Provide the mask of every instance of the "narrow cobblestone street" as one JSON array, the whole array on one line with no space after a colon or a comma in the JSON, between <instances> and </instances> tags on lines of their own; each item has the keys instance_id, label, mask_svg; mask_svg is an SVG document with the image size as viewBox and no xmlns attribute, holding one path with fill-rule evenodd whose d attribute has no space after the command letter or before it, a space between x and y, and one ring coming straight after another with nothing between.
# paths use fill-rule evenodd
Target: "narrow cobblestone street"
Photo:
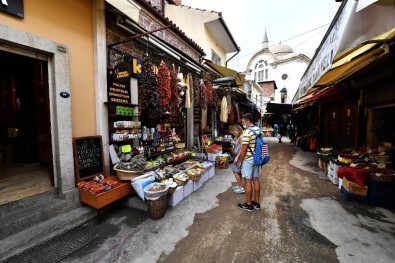
<instances>
[{"instance_id":1,"label":"narrow cobblestone street","mask_svg":"<svg viewBox=\"0 0 395 263\"><path fill-rule=\"evenodd\" d=\"M247 212L237 209L236 204L244 201L244 194L234 194L230 186L236 180L229 169L216 169L217 174L202 187L173 208L168 208L165 217L159 220L148 219L147 212L126 208L111 211L105 215L101 224L90 223L80 229L96 229L97 238L87 246L67 258L61 262L247 262L393 262L395 242L395 214L387 209L377 208L344 200L336 185L331 183L318 168L315 152L303 152L285 139L281 145L275 139L269 138L271 161L262 169L261 182L261 211Z\"/></svg>"}]
</instances>

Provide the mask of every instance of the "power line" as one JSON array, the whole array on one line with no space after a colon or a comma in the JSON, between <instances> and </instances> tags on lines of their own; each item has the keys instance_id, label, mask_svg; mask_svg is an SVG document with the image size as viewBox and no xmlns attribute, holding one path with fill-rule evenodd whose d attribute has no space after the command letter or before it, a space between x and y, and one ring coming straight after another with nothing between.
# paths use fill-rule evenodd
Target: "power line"
<instances>
[{"instance_id":1,"label":"power line","mask_svg":"<svg viewBox=\"0 0 395 263\"><path fill-rule=\"evenodd\" d=\"M280 43L282 42L286 42L293 39L309 33L316 30L326 26L330 24L331 23L326 23L328 24L325 24L316 28L310 30L300 34L287 39L283 41L280 41ZM242 57L252 56L250 55L255 54L261 50L257 50L259 51L255 51L242 56L238 56L238 58L244 58ZM272 47L278 44L274 44L269 47Z\"/></svg>"}]
</instances>

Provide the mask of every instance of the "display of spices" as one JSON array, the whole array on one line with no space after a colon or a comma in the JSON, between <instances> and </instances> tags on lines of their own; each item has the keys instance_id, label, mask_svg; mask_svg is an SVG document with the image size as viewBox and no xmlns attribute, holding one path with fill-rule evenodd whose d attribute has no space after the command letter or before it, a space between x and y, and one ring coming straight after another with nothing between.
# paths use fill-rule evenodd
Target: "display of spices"
<instances>
[{"instance_id":1,"label":"display of spices","mask_svg":"<svg viewBox=\"0 0 395 263\"><path fill-rule=\"evenodd\" d=\"M212 83L208 81L205 86L207 97L207 107L209 107L209 108L214 106L214 96L213 87Z\"/></svg>"},{"instance_id":2,"label":"display of spices","mask_svg":"<svg viewBox=\"0 0 395 263\"><path fill-rule=\"evenodd\" d=\"M171 87L170 84L170 75L169 70L167 64L163 61L162 61L158 70L157 80L158 86L159 97L160 101L160 105L163 110L169 105L172 93Z\"/></svg>"},{"instance_id":3,"label":"display of spices","mask_svg":"<svg viewBox=\"0 0 395 263\"><path fill-rule=\"evenodd\" d=\"M177 106L179 96L179 92L177 76L177 72L173 64L172 69L170 73L170 80L171 98L171 108L176 108Z\"/></svg>"},{"instance_id":4,"label":"display of spices","mask_svg":"<svg viewBox=\"0 0 395 263\"><path fill-rule=\"evenodd\" d=\"M77 184L78 188L93 194L97 195L106 191L108 191L119 186L120 184L118 181L110 179L103 179L98 181L94 180L88 181L82 181Z\"/></svg>"},{"instance_id":5,"label":"display of spices","mask_svg":"<svg viewBox=\"0 0 395 263\"><path fill-rule=\"evenodd\" d=\"M139 82L139 88L141 100L142 110L141 109L142 115L142 120L146 121L145 125L149 126L154 127L159 123L161 116L160 105L158 89L156 77L152 70L152 63L148 55L143 58L142 69L142 77Z\"/></svg>"}]
</instances>

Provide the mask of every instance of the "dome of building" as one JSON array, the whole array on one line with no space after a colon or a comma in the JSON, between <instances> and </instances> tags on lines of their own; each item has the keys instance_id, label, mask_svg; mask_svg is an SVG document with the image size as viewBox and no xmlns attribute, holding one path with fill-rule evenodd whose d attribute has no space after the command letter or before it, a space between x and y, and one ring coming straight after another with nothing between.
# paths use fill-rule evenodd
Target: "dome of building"
<instances>
[{"instance_id":1,"label":"dome of building","mask_svg":"<svg viewBox=\"0 0 395 263\"><path fill-rule=\"evenodd\" d=\"M281 55L293 53L294 52L292 48L288 45L284 44L278 44L274 46L269 50L274 54L277 55Z\"/></svg>"}]
</instances>

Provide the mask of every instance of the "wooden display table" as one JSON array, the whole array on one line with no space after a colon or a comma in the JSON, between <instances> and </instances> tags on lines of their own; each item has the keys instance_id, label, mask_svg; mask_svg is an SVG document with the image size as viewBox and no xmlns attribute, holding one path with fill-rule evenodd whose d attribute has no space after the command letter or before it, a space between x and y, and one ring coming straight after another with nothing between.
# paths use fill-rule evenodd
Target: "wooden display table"
<instances>
[{"instance_id":1,"label":"wooden display table","mask_svg":"<svg viewBox=\"0 0 395 263\"><path fill-rule=\"evenodd\" d=\"M119 181L121 185L108 191L95 195L86 191L82 189L79 189L80 195L80 201L94 208L99 209L100 209L122 198L127 196L132 193L132 188L130 182L125 181L127 182L121 181L115 177L108 177L105 179L110 179L114 180Z\"/></svg>"}]
</instances>

